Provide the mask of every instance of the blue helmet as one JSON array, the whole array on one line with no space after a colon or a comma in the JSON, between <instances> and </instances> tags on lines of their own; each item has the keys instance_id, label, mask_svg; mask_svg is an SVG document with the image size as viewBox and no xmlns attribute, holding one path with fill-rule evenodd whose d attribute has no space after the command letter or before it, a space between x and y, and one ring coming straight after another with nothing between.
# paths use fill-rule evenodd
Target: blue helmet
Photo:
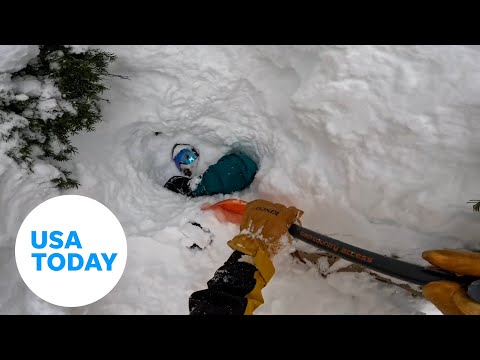
<instances>
[{"instance_id":1,"label":"blue helmet","mask_svg":"<svg viewBox=\"0 0 480 360\"><path fill-rule=\"evenodd\" d=\"M176 165L177 169L185 175L191 177L198 163L199 153L193 146L186 144L175 144L172 150L172 158Z\"/></svg>"}]
</instances>

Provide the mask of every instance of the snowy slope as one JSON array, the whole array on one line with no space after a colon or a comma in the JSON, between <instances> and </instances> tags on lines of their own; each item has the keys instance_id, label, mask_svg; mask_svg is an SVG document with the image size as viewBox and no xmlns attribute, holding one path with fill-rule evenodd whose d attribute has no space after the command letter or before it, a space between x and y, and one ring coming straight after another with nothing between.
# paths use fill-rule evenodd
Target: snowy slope
<instances>
[{"instance_id":1,"label":"snowy slope","mask_svg":"<svg viewBox=\"0 0 480 360\"><path fill-rule=\"evenodd\" d=\"M26 178L6 158L0 158L0 229L0 313L37 313L188 314L188 294L202 288L231 252L225 243L238 231L234 225L220 223L210 214L199 211L202 204L236 196L248 201L259 197L304 209L303 226L383 254L422 264L421 250L439 247L478 247L479 218L465 202L480 195L476 180L480 175L480 131L477 118L480 114L480 53L474 48L458 46L101 46L119 57L111 72L128 76L131 80L110 79L109 103L103 105L104 121L94 133L78 135L73 142L80 149L71 167L83 186L67 193L87 195L105 204L117 215L127 235L129 254L125 274L112 292L95 304L79 309L59 309L36 298L23 284L17 272L13 255L14 238L22 220L36 204L59 193L47 184L50 168L41 165L37 174ZM302 264L285 253L276 258L277 273L264 292L265 303L256 314L439 314L433 306L392 285L380 283L365 273L334 272L323 278L317 265ZM173 165L169 158L172 143L183 141L194 144L201 152L200 172L230 148L240 148L257 157L261 168L251 188L233 196L188 199L161 188ZM182 246L182 230L191 219L201 223L216 235L213 244L206 251L193 251ZM316 250L299 242L296 247L307 252Z\"/></svg>"}]
</instances>

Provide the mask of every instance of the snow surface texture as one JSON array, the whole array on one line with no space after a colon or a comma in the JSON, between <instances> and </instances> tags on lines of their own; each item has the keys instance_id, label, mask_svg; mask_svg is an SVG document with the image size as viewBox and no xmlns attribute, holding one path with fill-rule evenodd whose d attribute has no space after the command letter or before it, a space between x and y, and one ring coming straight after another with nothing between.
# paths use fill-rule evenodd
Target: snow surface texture
<instances>
[{"instance_id":1,"label":"snow surface texture","mask_svg":"<svg viewBox=\"0 0 480 360\"><path fill-rule=\"evenodd\" d=\"M127 235L129 253L125 273L113 291L96 303L77 309L58 308L41 301L26 288L18 274L14 258L14 238L23 219L39 203L60 193L48 185L49 169L42 165L34 175L28 177L2 158L0 172L0 313L147 314L188 314L188 295L203 288L231 252L225 243L239 231L235 225L221 223L210 213L201 213L200 206L234 196L247 200L262 198L304 209L303 226L373 251L424 265L420 252L434 248L477 248L480 218L465 201L480 197L478 183L480 175L480 52L475 48L459 46L100 46L118 57L110 72L128 76L130 80L114 78L109 81L108 103L103 104L104 122L92 133L78 135L73 142L80 150L73 163L73 175L78 177L83 187L66 193L86 195L103 203L117 215ZM277 272L263 292L265 303L255 314L440 314L431 304L393 285L382 284L366 273L336 272L342 263L330 271L325 259L317 264L303 264L289 255L290 248L275 258ZM190 199L163 189L164 176L173 165L170 157L171 145L179 141L192 144L200 150L199 173L231 148L239 148L258 158L260 169L251 187L239 194ZM214 242L203 251L184 247L182 228L194 220L214 233ZM294 243L298 250L313 252L317 250L301 242Z\"/></svg>"},{"instance_id":2,"label":"snow surface texture","mask_svg":"<svg viewBox=\"0 0 480 360\"><path fill-rule=\"evenodd\" d=\"M38 45L0 45L0 73L12 73L20 70L26 66L30 60L36 57L40 53Z\"/></svg>"},{"instance_id":3,"label":"snow surface texture","mask_svg":"<svg viewBox=\"0 0 480 360\"><path fill-rule=\"evenodd\" d=\"M65 45L65 46L70 48L72 52L77 54L86 52L90 47L90 45Z\"/></svg>"}]
</instances>

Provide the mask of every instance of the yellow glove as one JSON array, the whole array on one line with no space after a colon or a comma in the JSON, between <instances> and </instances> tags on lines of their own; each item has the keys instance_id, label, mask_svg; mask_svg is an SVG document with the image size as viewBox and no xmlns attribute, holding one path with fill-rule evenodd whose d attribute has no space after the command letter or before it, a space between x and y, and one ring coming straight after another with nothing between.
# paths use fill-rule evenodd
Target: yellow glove
<instances>
[{"instance_id":1,"label":"yellow glove","mask_svg":"<svg viewBox=\"0 0 480 360\"><path fill-rule=\"evenodd\" d=\"M480 304L472 300L461 286L460 284L449 281L436 281L428 284L423 287L423 294L428 301L432 302L444 315L480 315ZM423 252L422 257L431 264L443 270L454 273L458 275L466 275L480 277L480 253L461 250L432 250Z\"/></svg>"},{"instance_id":2,"label":"yellow glove","mask_svg":"<svg viewBox=\"0 0 480 360\"><path fill-rule=\"evenodd\" d=\"M252 257L254 264L258 271L254 275L256 282L255 288L246 296L248 302L245 314L252 314L254 310L264 302L261 291L274 275L275 271L271 258L277 254L283 247L294 239L288 232L289 227L301 217L304 212L294 207L289 207L264 200L256 200L247 204L240 227L240 233L227 243L233 249L241 252Z\"/></svg>"},{"instance_id":3,"label":"yellow glove","mask_svg":"<svg viewBox=\"0 0 480 360\"><path fill-rule=\"evenodd\" d=\"M287 243L292 241L292 237L288 232L289 227L303 215L303 211L293 207L288 208L281 204L277 204L264 200L256 200L247 204L240 227L241 233L228 243L234 249L249 254L256 251L258 247L267 252L270 258L276 255Z\"/></svg>"}]
</instances>

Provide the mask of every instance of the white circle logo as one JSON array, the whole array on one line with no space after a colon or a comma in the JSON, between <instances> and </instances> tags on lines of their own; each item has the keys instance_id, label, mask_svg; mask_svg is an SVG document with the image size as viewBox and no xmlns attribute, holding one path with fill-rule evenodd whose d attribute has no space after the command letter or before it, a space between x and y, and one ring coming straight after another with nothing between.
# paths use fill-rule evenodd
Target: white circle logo
<instances>
[{"instance_id":1,"label":"white circle logo","mask_svg":"<svg viewBox=\"0 0 480 360\"><path fill-rule=\"evenodd\" d=\"M127 257L127 246L126 239L122 226L113 213L101 203L87 197L76 195L63 195L45 201L30 212L21 225L16 240L15 252L17 267L22 278L31 291L44 300L55 305L67 307L75 307L87 305L97 301L109 293L119 281L125 268Z\"/></svg>"}]
</instances>

